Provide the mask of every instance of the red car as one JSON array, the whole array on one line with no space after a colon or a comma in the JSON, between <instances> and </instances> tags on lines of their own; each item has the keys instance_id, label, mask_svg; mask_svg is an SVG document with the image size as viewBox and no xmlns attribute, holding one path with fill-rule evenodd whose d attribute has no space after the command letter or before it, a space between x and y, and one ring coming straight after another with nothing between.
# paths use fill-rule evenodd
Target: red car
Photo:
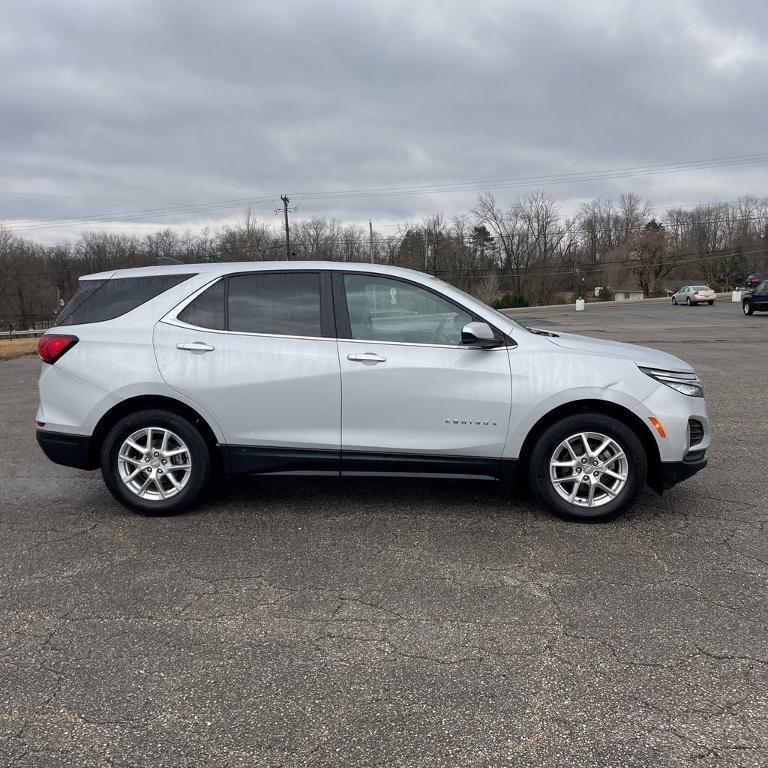
<instances>
[{"instance_id":1,"label":"red car","mask_svg":"<svg viewBox=\"0 0 768 768\"><path fill-rule=\"evenodd\" d=\"M768 273L760 273L756 274L753 274L748 277L745 284L747 289L751 289L755 287L762 281L768 279Z\"/></svg>"}]
</instances>

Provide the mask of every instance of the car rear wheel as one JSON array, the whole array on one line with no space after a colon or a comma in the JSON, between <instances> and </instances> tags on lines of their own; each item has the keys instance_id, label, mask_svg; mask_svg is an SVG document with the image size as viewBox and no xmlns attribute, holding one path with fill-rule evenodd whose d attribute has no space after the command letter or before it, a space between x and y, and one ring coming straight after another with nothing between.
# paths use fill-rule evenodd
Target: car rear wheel
<instances>
[{"instance_id":1,"label":"car rear wheel","mask_svg":"<svg viewBox=\"0 0 768 768\"><path fill-rule=\"evenodd\" d=\"M115 424L104 441L101 457L102 474L107 487L119 502L133 511L143 515L153 516L177 514L190 508L200 497L208 482L211 466L210 450L200 432L186 419L172 412L160 410L145 410L125 417Z\"/></svg>"},{"instance_id":2,"label":"car rear wheel","mask_svg":"<svg viewBox=\"0 0 768 768\"><path fill-rule=\"evenodd\" d=\"M585 522L594 522L614 518L632 506L645 485L647 473L647 457L642 444L634 431L618 419L602 414L580 414L564 418L547 428L537 441L531 453L529 465L529 481L540 501L557 515L567 519Z\"/></svg>"},{"instance_id":3,"label":"car rear wheel","mask_svg":"<svg viewBox=\"0 0 768 768\"><path fill-rule=\"evenodd\" d=\"M748 301L744 301L742 306L744 315L752 315L754 310L750 302Z\"/></svg>"},{"instance_id":4,"label":"car rear wheel","mask_svg":"<svg viewBox=\"0 0 768 768\"><path fill-rule=\"evenodd\" d=\"M711 300L707 302L709 306L713 306L715 301Z\"/></svg>"}]
</instances>

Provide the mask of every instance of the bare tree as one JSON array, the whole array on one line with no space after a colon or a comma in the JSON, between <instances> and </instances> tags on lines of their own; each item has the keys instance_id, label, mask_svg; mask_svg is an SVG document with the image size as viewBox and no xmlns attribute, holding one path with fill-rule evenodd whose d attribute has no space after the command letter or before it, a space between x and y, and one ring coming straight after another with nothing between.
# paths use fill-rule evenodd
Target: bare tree
<instances>
[{"instance_id":1,"label":"bare tree","mask_svg":"<svg viewBox=\"0 0 768 768\"><path fill-rule=\"evenodd\" d=\"M642 233L626 240L629 247L628 264L636 276L645 296L654 296L660 292L660 281L671 273L677 264L669 245L666 231L663 225L652 219L645 226Z\"/></svg>"},{"instance_id":2,"label":"bare tree","mask_svg":"<svg viewBox=\"0 0 768 768\"><path fill-rule=\"evenodd\" d=\"M502 272L508 274L514 288L514 293L521 298L530 299L536 281L532 278L541 276L558 261L566 233L560 220L557 203L543 193L532 193L515 201L507 212L499 209L492 194L481 195L473 212L479 224L484 225L493 233L503 256ZM539 288L550 284L539 281Z\"/></svg>"}]
</instances>

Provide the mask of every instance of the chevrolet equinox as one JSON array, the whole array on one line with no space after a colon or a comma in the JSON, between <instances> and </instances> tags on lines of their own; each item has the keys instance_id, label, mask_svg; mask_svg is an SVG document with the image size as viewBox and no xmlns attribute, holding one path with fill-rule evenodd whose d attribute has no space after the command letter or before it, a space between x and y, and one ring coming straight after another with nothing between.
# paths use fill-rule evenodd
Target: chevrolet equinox
<instances>
[{"instance_id":1,"label":"chevrolet equinox","mask_svg":"<svg viewBox=\"0 0 768 768\"><path fill-rule=\"evenodd\" d=\"M711 435L701 381L686 362L654 349L564 333L531 330L434 277L396 267L320 262L264 262L174 265L112 271L81 278L77 292L38 344L42 365L36 439L51 461L85 470L100 468L106 485L119 502L139 514L158 515L182 512L198 501L213 473L403 475L480 477L527 482L541 502L561 517L585 521L610 519L630 507L647 484L659 493L704 468Z\"/></svg>"}]
</instances>

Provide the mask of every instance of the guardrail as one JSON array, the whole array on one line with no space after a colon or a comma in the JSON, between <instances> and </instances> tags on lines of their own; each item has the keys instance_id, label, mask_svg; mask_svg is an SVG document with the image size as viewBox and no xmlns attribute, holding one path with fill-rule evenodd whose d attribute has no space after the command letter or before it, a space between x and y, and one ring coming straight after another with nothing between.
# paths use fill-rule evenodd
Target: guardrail
<instances>
[{"instance_id":1,"label":"guardrail","mask_svg":"<svg viewBox=\"0 0 768 768\"><path fill-rule=\"evenodd\" d=\"M43 335L48 329L40 329L16 330L10 327L0 333L0 339L7 339L12 340L16 338L31 338Z\"/></svg>"}]
</instances>

